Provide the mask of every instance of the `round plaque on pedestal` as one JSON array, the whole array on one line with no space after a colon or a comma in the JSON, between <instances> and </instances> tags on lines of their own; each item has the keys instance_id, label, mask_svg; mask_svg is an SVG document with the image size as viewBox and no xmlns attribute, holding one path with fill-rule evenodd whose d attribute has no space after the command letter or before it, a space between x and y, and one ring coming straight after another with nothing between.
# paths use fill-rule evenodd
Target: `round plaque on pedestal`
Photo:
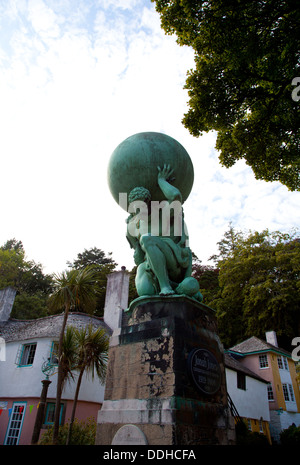
<instances>
[{"instance_id":1,"label":"round plaque on pedestal","mask_svg":"<svg viewBox=\"0 0 300 465\"><path fill-rule=\"evenodd\" d=\"M188 355L188 370L191 377L198 390L202 393L209 395L215 394L219 389L221 385L221 371L220 366L216 358L209 350L205 349L195 349Z\"/></svg>"}]
</instances>

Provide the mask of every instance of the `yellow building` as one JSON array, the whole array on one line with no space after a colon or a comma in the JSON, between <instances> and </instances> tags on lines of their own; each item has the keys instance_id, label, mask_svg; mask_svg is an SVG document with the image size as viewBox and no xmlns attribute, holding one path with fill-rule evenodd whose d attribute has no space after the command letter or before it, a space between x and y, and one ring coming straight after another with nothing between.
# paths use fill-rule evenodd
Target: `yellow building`
<instances>
[{"instance_id":1,"label":"yellow building","mask_svg":"<svg viewBox=\"0 0 300 465\"><path fill-rule=\"evenodd\" d=\"M268 382L267 388L267 392L270 414L270 431L273 442L279 442L280 432L293 424L300 427L300 394L295 364L290 353L278 346L276 335L274 331L266 332L266 342L256 337L252 337L230 348L229 352L245 366ZM254 431L261 427L249 419L249 427Z\"/></svg>"}]
</instances>

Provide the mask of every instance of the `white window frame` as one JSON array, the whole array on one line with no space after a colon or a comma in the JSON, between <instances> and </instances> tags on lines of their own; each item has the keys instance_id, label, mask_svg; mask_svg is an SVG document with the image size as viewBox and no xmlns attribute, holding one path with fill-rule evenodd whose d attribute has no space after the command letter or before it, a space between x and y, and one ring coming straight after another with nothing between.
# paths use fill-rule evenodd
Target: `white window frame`
<instances>
[{"instance_id":1,"label":"white window frame","mask_svg":"<svg viewBox=\"0 0 300 465\"><path fill-rule=\"evenodd\" d=\"M294 394L293 387L289 382L288 386L290 399L291 402L295 402L295 398Z\"/></svg>"},{"instance_id":2,"label":"white window frame","mask_svg":"<svg viewBox=\"0 0 300 465\"><path fill-rule=\"evenodd\" d=\"M284 400L287 402L295 402L295 398L292 384L288 383L283 383L282 385L284 396Z\"/></svg>"},{"instance_id":3,"label":"white window frame","mask_svg":"<svg viewBox=\"0 0 300 465\"><path fill-rule=\"evenodd\" d=\"M274 401L274 395L272 383L270 383L272 382L268 383L267 388L268 401Z\"/></svg>"},{"instance_id":4,"label":"white window frame","mask_svg":"<svg viewBox=\"0 0 300 465\"><path fill-rule=\"evenodd\" d=\"M53 341L51 345L50 354L50 358L49 360L51 365L58 365L58 345L59 345L58 341Z\"/></svg>"},{"instance_id":5,"label":"white window frame","mask_svg":"<svg viewBox=\"0 0 300 465\"><path fill-rule=\"evenodd\" d=\"M27 402L14 402L12 408L10 416L6 434L4 442L4 445L18 445L20 438L24 420ZM23 407L21 412L18 410Z\"/></svg>"},{"instance_id":6,"label":"white window frame","mask_svg":"<svg viewBox=\"0 0 300 465\"><path fill-rule=\"evenodd\" d=\"M23 367L32 366L34 361L35 356L37 347L37 342L33 342L29 343L26 343L21 345L18 351L16 363L19 367ZM33 355L31 354L32 350L33 346L34 347L34 351Z\"/></svg>"},{"instance_id":7,"label":"white window frame","mask_svg":"<svg viewBox=\"0 0 300 465\"><path fill-rule=\"evenodd\" d=\"M259 355L259 365L260 369L270 368L269 367L269 366L267 354L263 354Z\"/></svg>"},{"instance_id":8,"label":"white window frame","mask_svg":"<svg viewBox=\"0 0 300 465\"><path fill-rule=\"evenodd\" d=\"M289 371L287 359L285 356L277 356L278 368L282 370L284 369L285 370Z\"/></svg>"}]
</instances>

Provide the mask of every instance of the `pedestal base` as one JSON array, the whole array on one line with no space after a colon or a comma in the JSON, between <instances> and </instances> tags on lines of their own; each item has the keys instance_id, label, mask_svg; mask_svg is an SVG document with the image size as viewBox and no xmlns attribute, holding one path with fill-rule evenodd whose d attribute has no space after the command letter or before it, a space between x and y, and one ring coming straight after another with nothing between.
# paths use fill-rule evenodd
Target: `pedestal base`
<instances>
[{"instance_id":1,"label":"pedestal base","mask_svg":"<svg viewBox=\"0 0 300 465\"><path fill-rule=\"evenodd\" d=\"M110 344L104 403L98 415L96 444L106 445L117 444L181 445L216 444L233 444L235 438L233 421L228 408L223 350L217 332L215 312L210 308L191 299L181 296L145 300L141 299L120 329L113 333Z\"/></svg>"}]
</instances>

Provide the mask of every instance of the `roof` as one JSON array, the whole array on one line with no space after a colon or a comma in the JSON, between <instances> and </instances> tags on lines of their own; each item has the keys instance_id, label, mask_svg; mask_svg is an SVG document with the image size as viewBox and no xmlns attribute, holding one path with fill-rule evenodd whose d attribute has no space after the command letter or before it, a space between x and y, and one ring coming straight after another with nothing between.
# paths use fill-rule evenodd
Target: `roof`
<instances>
[{"instance_id":1,"label":"roof","mask_svg":"<svg viewBox=\"0 0 300 465\"><path fill-rule=\"evenodd\" d=\"M224 353L225 361L225 365L226 367L235 371L241 372L248 376L256 379L265 383L269 383L267 381L246 367L238 361L228 353Z\"/></svg>"},{"instance_id":2,"label":"roof","mask_svg":"<svg viewBox=\"0 0 300 465\"><path fill-rule=\"evenodd\" d=\"M235 352L237 353L246 355L255 353L271 351L282 354L286 356L291 356L290 352L278 347L273 345L254 336L253 336L248 339L230 348L229 351Z\"/></svg>"},{"instance_id":3,"label":"roof","mask_svg":"<svg viewBox=\"0 0 300 465\"><path fill-rule=\"evenodd\" d=\"M6 321L0 322L0 336L4 338L5 342L10 342L15 341L26 340L34 338L38 338L49 337L58 338L63 320L64 313L59 314L36 319L25 320L10 319ZM77 328L84 327L91 323L96 328L101 327L111 334L111 330L101 317L92 316L84 313L73 312L68 315L67 326L73 326Z\"/></svg>"}]
</instances>

